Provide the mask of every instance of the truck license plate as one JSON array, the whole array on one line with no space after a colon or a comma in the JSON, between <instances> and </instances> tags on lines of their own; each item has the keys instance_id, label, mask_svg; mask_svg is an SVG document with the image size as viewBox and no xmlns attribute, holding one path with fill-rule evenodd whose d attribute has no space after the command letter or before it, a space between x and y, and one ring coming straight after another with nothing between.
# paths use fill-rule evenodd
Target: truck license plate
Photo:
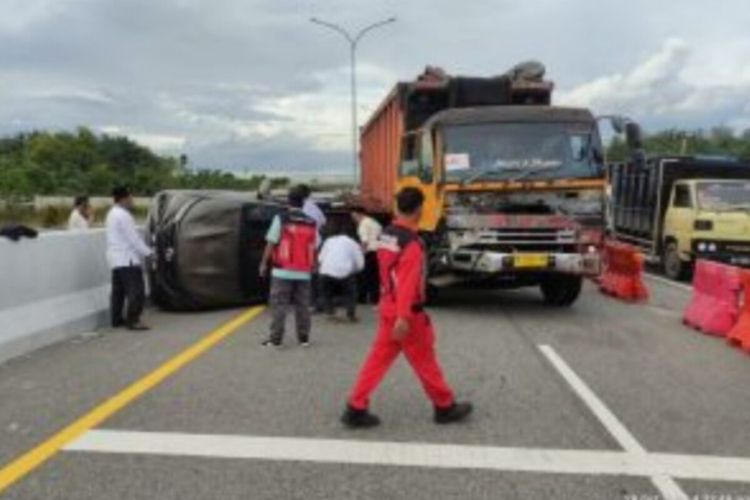
<instances>
[{"instance_id":1,"label":"truck license plate","mask_svg":"<svg viewBox=\"0 0 750 500\"><path fill-rule=\"evenodd\" d=\"M514 254L513 259L514 267L519 268L544 268L548 266L549 259L547 254L534 254L531 253L527 254Z\"/></svg>"}]
</instances>

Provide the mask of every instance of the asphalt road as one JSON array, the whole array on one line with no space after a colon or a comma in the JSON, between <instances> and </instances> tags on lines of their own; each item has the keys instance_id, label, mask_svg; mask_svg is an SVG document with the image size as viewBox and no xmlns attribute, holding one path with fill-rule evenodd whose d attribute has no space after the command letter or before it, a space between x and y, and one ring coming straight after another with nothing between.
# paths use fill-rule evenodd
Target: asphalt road
<instances>
[{"instance_id":1,"label":"asphalt road","mask_svg":"<svg viewBox=\"0 0 750 500\"><path fill-rule=\"evenodd\" d=\"M259 347L269 321L265 314L241 326L212 348L200 353L162 382L130 400L88 433L86 428L62 450L10 486L1 497L12 499L378 499L507 498L604 499L681 497L750 499L750 397L750 358L716 340L683 327L679 314L690 296L687 288L650 279L651 302L632 306L600 295L590 287L571 310L547 309L535 290L508 292L454 290L432 310L444 371L459 395L476 403L476 413L467 424L440 428L431 422L431 409L404 361L398 362L374 399L372 408L384 420L381 428L363 432L345 431L337 420L375 324L372 309L361 309L362 323L355 327L316 320L312 348L302 350L290 336L287 348L279 352ZM51 347L0 366L0 463L10 463L89 411L239 314L238 310L196 315L150 314L155 330L144 335L115 331Z\"/></svg>"}]
</instances>

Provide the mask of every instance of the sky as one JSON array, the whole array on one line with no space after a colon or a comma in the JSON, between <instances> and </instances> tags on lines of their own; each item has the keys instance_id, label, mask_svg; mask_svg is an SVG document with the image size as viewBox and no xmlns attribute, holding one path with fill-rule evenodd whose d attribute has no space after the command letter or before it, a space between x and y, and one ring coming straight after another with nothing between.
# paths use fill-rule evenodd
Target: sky
<instances>
[{"instance_id":1,"label":"sky","mask_svg":"<svg viewBox=\"0 0 750 500\"><path fill-rule=\"evenodd\" d=\"M242 172L308 172L332 174L350 171L349 52L343 37L308 21L314 16L355 31L373 22L395 16L398 21L367 34L358 48L358 123L363 124L397 80L412 80L427 64L441 66L450 74L485 76L501 74L517 62L534 58L544 63L556 85L555 104L591 107L596 114L625 113L647 129L732 127L739 132L750 127L750 13L746 0L523 0L0 0L0 135L35 129L63 130L85 125L98 132L127 136L164 154L187 154L193 167L230 169Z\"/></svg>"}]
</instances>

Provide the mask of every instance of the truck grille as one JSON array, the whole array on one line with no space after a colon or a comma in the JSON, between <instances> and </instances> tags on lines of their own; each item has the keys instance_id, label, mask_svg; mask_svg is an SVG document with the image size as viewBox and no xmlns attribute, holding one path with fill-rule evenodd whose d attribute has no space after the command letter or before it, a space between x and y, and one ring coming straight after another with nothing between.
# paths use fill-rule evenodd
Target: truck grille
<instances>
[{"instance_id":1,"label":"truck grille","mask_svg":"<svg viewBox=\"0 0 750 500\"><path fill-rule=\"evenodd\" d=\"M523 251L563 251L575 248L577 236L575 229L524 228L515 229L511 228L494 229L460 232L456 232L454 241L461 247L475 249L491 250L504 252Z\"/></svg>"}]
</instances>

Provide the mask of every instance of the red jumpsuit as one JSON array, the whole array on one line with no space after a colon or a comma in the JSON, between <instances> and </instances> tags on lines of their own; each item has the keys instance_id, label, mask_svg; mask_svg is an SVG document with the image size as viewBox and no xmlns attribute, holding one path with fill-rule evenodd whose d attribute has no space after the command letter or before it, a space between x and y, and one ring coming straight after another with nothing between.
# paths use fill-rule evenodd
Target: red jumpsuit
<instances>
[{"instance_id":1,"label":"red jumpsuit","mask_svg":"<svg viewBox=\"0 0 750 500\"><path fill-rule=\"evenodd\" d=\"M358 376L349 398L349 406L359 410L367 409L370 395L377 387L399 354L403 352L427 394L437 408L449 408L454 402L454 394L444 379L441 369L437 361L434 346L436 340L429 316L421 309L424 302L424 250L416 235L416 228L410 227L405 221L397 220L394 225L394 230L413 235L412 240L399 249L382 249L378 251L381 285L381 299L379 305L379 323L375 338ZM398 317L407 319L410 329L403 341L394 340L392 334L395 322Z\"/></svg>"}]
</instances>

